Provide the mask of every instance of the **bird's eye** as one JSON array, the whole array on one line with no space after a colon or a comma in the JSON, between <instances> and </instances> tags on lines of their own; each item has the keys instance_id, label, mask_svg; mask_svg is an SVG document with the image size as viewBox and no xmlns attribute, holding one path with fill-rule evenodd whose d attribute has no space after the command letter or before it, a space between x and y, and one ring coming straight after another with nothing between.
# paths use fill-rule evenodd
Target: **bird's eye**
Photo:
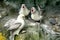
<instances>
[{"instance_id":1,"label":"bird's eye","mask_svg":"<svg viewBox=\"0 0 60 40\"><path fill-rule=\"evenodd\" d=\"M33 13L33 10L32 11Z\"/></svg>"},{"instance_id":2,"label":"bird's eye","mask_svg":"<svg viewBox=\"0 0 60 40\"><path fill-rule=\"evenodd\" d=\"M23 7L24 9L24 6Z\"/></svg>"}]
</instances>

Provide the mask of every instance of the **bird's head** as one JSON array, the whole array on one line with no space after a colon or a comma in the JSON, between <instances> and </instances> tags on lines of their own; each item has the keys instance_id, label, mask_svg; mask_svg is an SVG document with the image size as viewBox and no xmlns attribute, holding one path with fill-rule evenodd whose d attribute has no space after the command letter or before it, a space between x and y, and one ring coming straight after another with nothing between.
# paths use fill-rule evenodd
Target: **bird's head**
<instances>
[{"instance_id":1,"label":"bird's head","mask_svg":"<svg viewBox=\"0 0 60 40\"><path fill-rule=\"evenodd\" d=\"M22 4L21 8L24 9L26 8L25 4Z\"/></svg>"},{"instance_id":2,"label":"bird's head","mask_svg":"<svg viewBox=\"0 0 60 40\"><path fill-rule=\"evenodd\" d=\"M23 11L23 10L27 9L26 8L25 4L22 4L20 9L19 12L20 15Z\"/></svg>"},{"instance_id":3,"label":"bird's head","mask_svg":"<svg viewBox=\"0 0 60 40\"><path fill-rule=\"evenodd\" d=\"M35 7L32 7L31 9L31 13L34 14L36 11Z\"/></svg>"},{"instance_id":4,"label":"bird's head","mask_svg":"<svg viewBox=\"0 0 60 40\"><path fill-rule=\"evenodd\" d=\"M20 10L19 9L19 14L24 14L25 16L29 15L30 10L24 5L26 4L22 4Z\"/></svg>"}]
</instances>

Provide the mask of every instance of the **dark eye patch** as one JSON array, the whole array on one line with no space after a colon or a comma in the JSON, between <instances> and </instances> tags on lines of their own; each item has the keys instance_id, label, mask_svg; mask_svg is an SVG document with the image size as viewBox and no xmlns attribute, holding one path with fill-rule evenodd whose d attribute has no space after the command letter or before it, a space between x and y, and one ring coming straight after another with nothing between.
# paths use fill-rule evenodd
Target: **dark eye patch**
<instances>
[{"instance_id":1,"label":"dark eye patch","mask_svg":"<svg viewBox=\"0 0 60 40\"><path fill-rule=\"evenodd\" d=\"M24 9L24 6L23 7Z\"/></svg>"},{"instance_id":2,"label":"dark eye patch","mask_svg":"<svg viewBox=\"0 0 60 40\"><path fill-rule=\"evenodd\" d=\"M32 11L33 13L33 10Z\"/></svg>"}]
</instances>

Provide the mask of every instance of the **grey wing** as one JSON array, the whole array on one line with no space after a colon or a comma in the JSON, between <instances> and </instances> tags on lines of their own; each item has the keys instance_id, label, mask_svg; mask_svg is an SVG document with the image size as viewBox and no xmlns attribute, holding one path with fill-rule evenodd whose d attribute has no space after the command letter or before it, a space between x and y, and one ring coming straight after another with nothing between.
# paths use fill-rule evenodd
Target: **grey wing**
<instances>
[{"instance_id":1,"label":"grey wing","mask_svg":"<svg viewBox=\"0 0 60 40\"><path fill-rule=\"evenodd\" d=\"M8 29L9 30L11 30L19 28L21 25L21 23L15 23L11 25L10 26Z\"/></svg>"},{"instance_id":2,"label":"grey wing","mask_svg":"<svg viewBox=\"0 0 60 40\"><path fill-rule=\"evenodd\" d=\"M11 19L9 20L5 23L4 27L9 27L11 22L15 19Z\"/></svg>"},{"instance_id":3,"label":"grey wing","mask_svg":"<svg viewBox=\"0 0 60 40\"><path fill-rule=\"evenodd\" d=\"M5 23L4 27L9 28L10 26L11 25L12 25L14 21L17 21L15 19L11 19L9 20Z\"/></svg>"}]
</instances>

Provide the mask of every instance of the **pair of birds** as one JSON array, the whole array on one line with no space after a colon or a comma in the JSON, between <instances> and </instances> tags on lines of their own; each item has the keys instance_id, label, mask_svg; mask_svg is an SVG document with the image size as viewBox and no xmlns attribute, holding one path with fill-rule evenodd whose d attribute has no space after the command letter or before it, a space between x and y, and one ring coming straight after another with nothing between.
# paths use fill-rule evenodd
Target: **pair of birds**
<instances>
[{"instance_id":1,"label":"pair of birds","mask_svg":"<svg viewBox=\"0 0 60 40\"><path fill-rule=\"evenodd\" d=\"M26 4L22 4L21 8L20 8L18 17L15 19L11 19L6 22L4 26L5 27L6 27L9 32L10 30L10 35L9 40L14 40L14 35L18 35L20 31L24 28L25 22L24 23L25 16L28 16L30 11L30 10L28 10L26 6L24 5ZM42 17L39 13L35 8L36 7L32 7L31 9L31 18L36 21L40 20Z\"/></svg>"},{"instance_id":2,"label":"pair of birds","mask_svg":"<svg viewBox=\"0 0 60 40\"><path fill-rule=\"evenodd\" d=\"M41 9L38 5L38 10L40 11L37 11L35 7L32 7L31 10L28 10L26 6L24 5L26 4L22 4L19 14L23 12L24 12L24 15L29 17L29 15L31 19L35 21L39 21L44 17L41 15L42 13Z\"/></svg>"}]
</instances>

